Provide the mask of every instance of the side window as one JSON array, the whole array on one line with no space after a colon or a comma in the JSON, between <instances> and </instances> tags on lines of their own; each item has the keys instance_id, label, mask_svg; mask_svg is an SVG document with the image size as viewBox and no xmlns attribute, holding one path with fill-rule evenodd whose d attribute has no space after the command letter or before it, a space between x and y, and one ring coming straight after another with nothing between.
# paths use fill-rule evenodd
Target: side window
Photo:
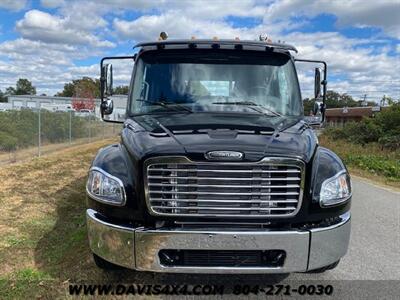
<instances>
[{"instance_id":1,"label":"side window","mask_svg":"<svg viewBox=\"0 0 400 300\"><path fill-rule=\"evenodd\" d=\"M147 68L148 67L144 66L143 75L141 82L140 97L140 99L144 99L148 100L149 85L146 80Z\"/></svg>"}]
</instances>

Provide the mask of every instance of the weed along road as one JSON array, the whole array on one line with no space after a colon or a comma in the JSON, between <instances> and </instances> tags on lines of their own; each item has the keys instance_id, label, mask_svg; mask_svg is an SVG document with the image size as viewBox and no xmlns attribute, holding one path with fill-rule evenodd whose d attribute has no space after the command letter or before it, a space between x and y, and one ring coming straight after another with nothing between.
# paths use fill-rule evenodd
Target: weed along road
<instances>
[{"instance_id":1,"label":"weed along road","mask_svg":"<svg viewBox=\"0 0 400 300\"><path fill-rule=\"evenodd\" d=\"M339 280L400 280L400 264L399 255L400 244L399 229L400 193L371 184L363 179L353 177L352 230L349 252L335 269L321 274L295 274L274 276L268 275L236 275L164 274L121 270L105 272L95 266L88 245L85 221L85 186L88 166L96 150L111 141L75 147L45 156L41 158L2 167L0 173L2 180L0 187L0 299L9 299L47 296L54 297L66 295L70 283L79 282L97 284L119 283L134 284L155 284L224 285L228 294L236 284L265 286L272 283L291 283L312 284L312 280L317 284L323 284L325 280L333 280L333 286L343 283Z\"/></svg>"}]
</instances>

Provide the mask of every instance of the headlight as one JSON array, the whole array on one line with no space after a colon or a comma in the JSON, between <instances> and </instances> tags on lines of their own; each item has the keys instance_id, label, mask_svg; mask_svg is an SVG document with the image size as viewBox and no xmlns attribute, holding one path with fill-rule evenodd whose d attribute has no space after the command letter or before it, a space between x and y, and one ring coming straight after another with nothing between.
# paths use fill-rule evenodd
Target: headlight
<instances>
[{"instance_id":1,"label":"headlight","mask_svg":"<svg viewBox=\"0 0 400 300\"><path fill-rule=\"evenodd\" d=\"M90 168L86 189L88 194L94 199L100 202L103 202L108 204L121 206L125 204L126 199L125 190L122 181L118 178L112 175L97 167Z\"/></svg>"},{"instance_id":2,"label":"headlight","mask_svg":"<svg viewBox=\"0 0 400 300\"><path fill-rule=\"evenodd\" d=\"M351 195L351 186L350 177L348 173L344 170L332 177L325 180L322 184L320 192L320 203L321 207L333 206L339 204L348 200Z\"/></svg>"}]
</instances>

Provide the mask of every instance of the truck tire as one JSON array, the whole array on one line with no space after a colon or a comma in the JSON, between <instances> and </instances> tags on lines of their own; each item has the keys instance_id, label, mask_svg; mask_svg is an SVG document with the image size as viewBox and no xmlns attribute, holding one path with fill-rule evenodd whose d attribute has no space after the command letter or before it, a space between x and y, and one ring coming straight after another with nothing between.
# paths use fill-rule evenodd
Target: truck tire
<instances>
[{"instance_id":1,"label":"truck tire","mask_svg":"<svg viewBox=\"0 0 400 300\"><path fill-rule=\"evenodd\" d=\"M123 269L123 267L116 265L105 260L97 255L93 253L93 259L97 267L104 270L118 270Z\"/></svg>"},{"instance_id":2,"label":"truck tire","mask_svg":"<svg viewBox=\"0 0 400 300\"><path fill-rule=\"evenodd\" d=\"M339 264L340 260L339 258L339 260L331 264L317 269L306 271L306 273L322 273L326 271L334 269Z\"/></svg>"}]
</instances>

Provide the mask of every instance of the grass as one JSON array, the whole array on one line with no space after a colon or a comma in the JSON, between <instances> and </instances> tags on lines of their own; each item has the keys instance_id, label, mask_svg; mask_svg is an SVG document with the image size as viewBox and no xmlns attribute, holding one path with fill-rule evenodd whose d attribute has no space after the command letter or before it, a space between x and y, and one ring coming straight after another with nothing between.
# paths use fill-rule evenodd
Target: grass
<instances>
[{"instance_id":1,"label":"grass","mask_svg":"<svg viewBox=\"0 0 400 300\"><path fill-rule=\"evenodd\" d=\"M69 148L39 158L0 167L0 176L2 182L0 189L0 299L73 299L68 293L68 286L72 283L99 284L122 283L155 284L154 275L126 270L111 272L104 272L95 266L88 244L85 217L86 204L85 185L88 169L91 161L99 148L116 140L114 139ZM176 276L172 280L164 276L169 284L175 284Z\"/></svg>"},{"instance_id":2,"label":"grass","mask_svg":"<svg viewBox=\"0 0 400 300\"><path fill-rule=\"evenodd\" d=\"M11 274L5 278L0 278L0 288L2 295L2 299L26 299L33 293L31 292L35 290L42 293L52 288L50 284L51 278L48 274L31 268L25 268L14 272L16 273Z\"/></svg>"},{"instance_id":3,"label":"grass","mask_svg":"<svg viewBox=\"0 0 400 300\"><path fill-rule=\"evenodd\" d=\"M37 145L32 147L24 148L20 149L10 152L4 151L0 151L0 166L31 159L34 157L38 156L38 149ZM41 155L50 154L50 153L62 150L66 148L72 147L88 143L89 139L88 137L84 137L86 138L73 139L71 143L67 142L60 143L46 144L41 146ZM92 137L91 140L93 142L103 139L103 137ZM105 137L115 136L115 134L109 130L110 131L106 133Z\"/></svg>"},{"instance_id":4,"label":"grass","mask_svg":"<svg viewBox=\"0 0 400 300\"><path fill-rule=\"evenodd\" d=\"M96 278L100 276L90 276L94 272L102 273L94 267L87 243L85 220L85 196L84 187L88 167L97 149L113 141L109 140L71 148L39 158L24 162L6 166L0 169L1 182L0 191L0 299L41 298L55 298L65 295L65 282L76 281L87 278Z\"/></svg>"},{"instance_id":5,"label":"grass","mask_svg":"<svg viewBox=\"0 0 400 300\"><path fill-rule=\"evenodd\" d=\"M368 178L374 181L398 188L400 188L400 150L395 151L383 150L379 145L375 144L358 145L344 140L334 140L324 135L320 135L319 140L321 145L330 149L340 156L351 171L351 173L359 176Z\"/></svg>"}]
</instances>

